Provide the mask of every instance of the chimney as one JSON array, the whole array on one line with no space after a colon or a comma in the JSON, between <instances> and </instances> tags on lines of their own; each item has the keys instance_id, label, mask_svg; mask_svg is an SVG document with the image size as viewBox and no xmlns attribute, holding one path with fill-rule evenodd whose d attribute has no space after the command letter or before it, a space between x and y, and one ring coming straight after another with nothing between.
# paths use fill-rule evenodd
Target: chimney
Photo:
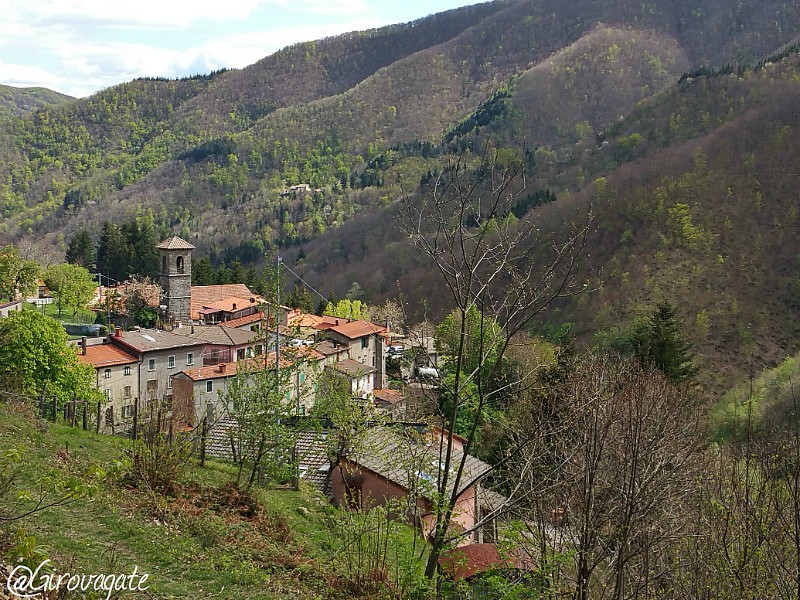
<instances>
[{"instance_id":1,"label":"chimney","mask_svg":"<svg viewBox=\"0 0 800 600\"><path fill-rule=\"evenodd\" d=\"M193 324L191 327L191 329L190 333L193 334L195 333L194 326Z\"/></svg>"},{"instance_id":2,"label":"chimney","mask_svg":"<svg viewBox=\"0 0 800 600\"><path fill-rule=\"evenodd\" d=\"M218 370L220 373L224 373L226 369L226 364L224 363L220 363L218 366Z\"/></svg>"},{"instance_id":3,"label":"chimney","mask_svg":"<svg viewBox=\"0 0 800 600\"><path fill-rule=\"evenodd\" d=\"M114 335L116 338L120 338L121 336L122 331L121 327L116 327Z\"/></svg>"},{"instance_id":4,"label":"chimney","mask_svg":"<svg viewBox=\"0 0 800 600\"><path fill-rule=\"evenodd\" d=\"M81 354L85 356L87 353L87 337L83 336L80 343L81 349Z\"/></svg>"},{"instance_id":5,"label":"chimney","mask_svg":"<svg viewBox=\"0 0 800 600\"><path fill-rule=\"evenodd\" d=\"M234 303L232 304L232 308L234 311L237 310L237 305L238 304Z\"/></svg>"}]
</instances>

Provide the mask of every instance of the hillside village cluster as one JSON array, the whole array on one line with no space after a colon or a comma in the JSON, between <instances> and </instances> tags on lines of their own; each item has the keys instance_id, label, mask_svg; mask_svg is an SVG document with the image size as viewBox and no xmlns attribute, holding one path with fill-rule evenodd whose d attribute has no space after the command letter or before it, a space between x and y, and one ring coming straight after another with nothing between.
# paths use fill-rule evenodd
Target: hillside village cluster
<instances>
[{"instance_id":1,"label":"hillside village cluster","mask_svg":"<svg viewBox=\"0 0 800 600\"><path fill-rule=\"evenodd\" d=\"M175 235L158 245L162 298L153 298L165 315L161 329L113 327L106 337L83 337L72 342L81 361L95 368L97 388L104 396L97 431L112 435L129 435L153 407L168 407L173 427L183 432L204 430L210 455L230 459L230 431L239 425L229 408L227 391L235 379L280 368L282 397L297 418L308 414L318 400L320 374L325 373L340 382L358 404L371 404L386 417L367 434L369 451L342 453L335 472L317 433L299 436L295 449L300 475L315 485L336 504L359 509L400 499L418 486L396 463L402 442L396 431L406 426L423 433L416 457L428 466L417 474L433 481L438 476L435 457L445 432L419 423L405 423L409 385L404 391L388 388L387 361L413 349L416 367L403 367L406 376L416 372L437 378L435 349L431 341L424 338L407 339L383 326L367 321L309 314L283 306L275 306L243 284L191 286L193 245ZM479 562L489 555L496 558L497 523L492 515L505 499L479 483L491 467L469 455L465 460L466 475L452 522L466 533L460 545L468 552L476 552ZM421 517L415 523L426 536L435 528L429 498L421 497ZM463 455L463 439L454 435L456 461ZM429 380L416 382L416 390L433 388ZM109 291L100 289L100 304Z\"/></svg>"}]
</instances>

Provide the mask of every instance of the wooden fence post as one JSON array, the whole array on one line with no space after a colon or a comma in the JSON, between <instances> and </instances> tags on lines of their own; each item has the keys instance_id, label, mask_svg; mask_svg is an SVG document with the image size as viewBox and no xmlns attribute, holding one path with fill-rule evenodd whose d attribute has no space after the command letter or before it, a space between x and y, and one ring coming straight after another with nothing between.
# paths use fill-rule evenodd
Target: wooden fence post
<instances>
[{"instance_id":1,"label":"wooden fence post","mask_svg":"<svg viewBox=\"0 0 800 600\"><path fill-rule=\"evenodd\" d=\"M96 429L96 433L99 433L100 426L101 412L101 401L98 400L97 405L97 416Z\"/></svg>"},{"instance_id":2,"label":"wooden fence post","mask_svg":"<svg viewBox=\"0 0 800 600\"><path fill-rule=\"evenodd\" d=\"M52 419L55 424L57 421L58 416L57 411L57 397L54 395L52 399Z\"/></svg>"},{"instance_id":3,"label":"wooden fence post","mask_svg":"<svg viewBox=\"0 0 800 600\"><path fill-rule=\"evenodd\" d=\"M133 438L134 440L138 439L138 423L139 401L138 396L134 402L133 425Z\"/></svg>"},{"instance_id":4,"label":"wooden fence post","mask_svg":"<svg viewBox=\"0 0 800 600\"><path fill-rule=\"evenodd\" d=\"M83 401L83 418L82 420L83 430L86 431L88 430L88 401Z\"/></svg>"},{"instance_id":5,"label":"wooden fence post","mask_svg":"<svg viewBox=\"0 0 800 600\"><path fill-rule=\"evenodd\" d=\"M201 436L200 459L200 466L205 467L206 453L207 424L205 416L202 421L201 430Z\"/></svg>"},{"instance_id":6,"label":"wooden fence post","mask_svg":"<svg viewBox=\"0 0 800 600\"><path fill-rule=\"evenodd\" d=\"M71 413L71 426L76 428L77 420L77 397L75 391L72 398Z\"/></svg>"},{"instance_id":7,"label":"wooden fence post","mask_svg":"<svg viewBox=\"0 0 800 600\"><path fill-rule=\"evenodd\" d=\"M39 397L39 412L40 416L45 417L45 403L47 387L47 383L45 382L41 393Z\"/></svg>"}]
</instances>

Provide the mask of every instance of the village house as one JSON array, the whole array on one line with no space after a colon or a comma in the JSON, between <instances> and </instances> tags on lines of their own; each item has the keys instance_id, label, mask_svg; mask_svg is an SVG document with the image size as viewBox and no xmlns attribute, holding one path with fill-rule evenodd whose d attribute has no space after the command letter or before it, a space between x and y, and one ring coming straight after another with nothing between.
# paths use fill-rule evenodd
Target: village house
<instances>
[{"instance_id":1,"label":"village house","mask_svg":"<svg viewBox=\"0 0 800 600\"><path fill-rule=\"evenodd\" d=\"M265 341L259 332L218 326L193 325L180 329L181 334L204 343L204 349L201 366L207 366L222 363L235 362L263 354L265 346Z\"/></svg>"},{"instance_id":2,"label":"village house","mask_svg":"<svg viewBox=\"0 0 800 600\"><path fill-rule=\"evenodd\" d=\"M110 342L108 338L88 340L85 336L78 347L78 357L81 362L92 366L96 373L95 387L106 397L103 409L104 418L101 424L101 431L113 434L127 431L132 424L134 398L138 396L138 386L140 362L137 356Z\"/></svg>"},{"instance_id":3,"label":"village house","mask_svg":"<svg viewBox=\"0 0 800 600\"><path fill-rule=\"evenodd\" d=\"M12 300L10 301L0 302L0 318L4 318L8 317L11 312L16 312L22 310L22 300Z\"/></svg>"},{"instance_id":4,"label":"village house","mask_svg":"<svg viewBox=\"0 0 800 600\"><path fill-rule=\"evenodd\" d=\"M205 416L211 424L228 414L228 409L223 399L232 379L240 375L246 377L251 373L267 370L274 371L276 359L275 351L262 357L184 370L173 378L172 398L174 410L188 426L196 427ZM293 406L295 414L303 415L313 407L316 399L317 385L316 381L324 357L308 348L303 348L292 354L289 350L281 354L281 368L284 372L285 400Z\"/></svg>"},{"instance_id":5,"label":"village house","mask_svg":"<svg viewBox=\"0 0 800 600\"><path fill-rule=\"evenodd\" d=\"M406 499L411 493L417 500L405 517L427 537L436 528L435 516L432 510L436 484L441 474L441 443L446 443L446 434L438 429L427 430L421 434L412 428L377 427L367 431L349 452L340 457L338 466L331 475L331 491L335 504L359 510ZM495 542L497 538L497 523L493 517L505 499L499 494L483 486L482 480L491 470L491 466L467 454L451 526L455 534L463 532L458 545L474 543ZM463 438L454 435L451 474L463 457Z\"/></svg>"},{"instance_id":6,"label":"village house","mask_svg":"<svg viewBox=\"0 0 800 600\"><path fill-rule=\"evenodd\" d=\"M141 330L124 332L118 328L109 337L110 342L138 359L140 365L135 398L139 398L139 411L145 409L153 400L162 399L170 402L172 394L172 378L182 370L201 364L205 342L175 333L157 330Z\"/></svg>"},{"instance_id":7,"label":"village house","mask_svg":"<svg viewBox=\"0 0 800 600\"><path fill-rule=\"evenodd\" d=\"M325 366L332 366L341 361L350 358L350 349L349 345L333 340L324 340L313 345L316 351L325 356Z\"/></svg>"},{"instance_id":8,"label":"village house","mask_svg":"<svg viewBox=\"0 0 800 600\"><path fill-rule=\"evenodd\" d=\"M376 369L357 361L347 358L324 367L339 378L347 382L352 398L371 399L375 385L375 379Z\"/></svg>"},{"instance_id":9,"label":"village house","mask_svg":"<svg viewBox=\"0 0 800 600\"><path fill-rule=\"evenodd\" d=\"M326 338L340 344L347 345L350 359L354 360L375 370L374 387L383 388L387 387L387 381L385 364L386 332L385 328L363 320L352 320L330 317L325 321L319 324L317 328L323 331Z\"/></svg>"}]
</instances>

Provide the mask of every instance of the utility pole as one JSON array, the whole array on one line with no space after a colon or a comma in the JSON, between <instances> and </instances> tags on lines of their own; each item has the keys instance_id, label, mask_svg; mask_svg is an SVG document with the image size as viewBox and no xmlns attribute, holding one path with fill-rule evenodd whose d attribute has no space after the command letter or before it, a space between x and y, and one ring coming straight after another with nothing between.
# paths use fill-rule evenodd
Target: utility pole
<instances>
[{"instance_id":1,"label":"utility pole","mask_svg":"<svg viewBox=\"0 0 800 600\"><path fill-rule=\"evenodd\" d=\"M276 375L279 375L280 357L280 298L281 276L281 270L282 258L277 255L276 284L276 295L275 318L275 324L276 340L275 344L276 352Z\"/></svg>"}]
</instances>

